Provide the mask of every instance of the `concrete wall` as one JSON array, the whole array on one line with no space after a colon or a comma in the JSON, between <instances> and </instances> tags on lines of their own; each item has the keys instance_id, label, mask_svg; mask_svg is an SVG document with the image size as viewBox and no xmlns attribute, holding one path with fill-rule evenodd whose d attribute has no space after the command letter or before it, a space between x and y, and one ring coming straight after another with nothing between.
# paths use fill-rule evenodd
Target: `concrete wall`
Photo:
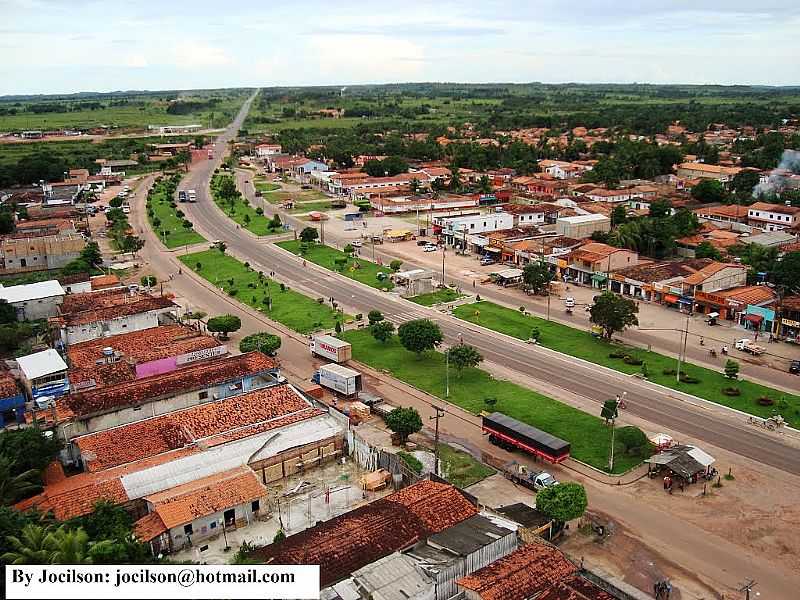
<instances>
[{"instance_id":1,"label":"concrete wall","mask_svg":"<svg viewBox=\"0 0 800 600\"><path fill-rule=\"evenodd\" d=\"M196 519L191 522L193 532L190 537L193 544L210 537L223 535L223 528L219 523L223 516L225 511L219 511L207 516ZM244 527L256 520L258 513L254 513L251 508L252 500L234 507L236 522L234 527L225 526L229 534L233 529ZM188 538L184 533L184 524L169 530L169 534L172 541L172 546L174 550L182 549ZM267 513L267 496L258 499L260 504L259 513Z\"/></svg>"},{"instance_id":2,"label":"concrete wall","mask_svg":"<svg viewBox=\"0 0 800 600\"><path fill-rule=\"evenodd\" d=\"M37 238L12 238L4 240L0 246L0 258L2 258L2 265L0 272L5 273L25 272L60 268L79 257L80 253L86 245L86 241L81 235L72 235L68 236L48 236Z\"/></svg>"},{"instance_id":3,"label":"concrete wall","mask_svg":"<svg viewBox=\"0 0 800 600\"><path fill-rule=\"evenodd\" d=\"M12 304L17 312L17 319L21 321L26 320L44 319L58 315L58 307L63 301L63 295L58 295L40 299L14 303Z\"/></svg>"},{"instance_id":4,"label":"concrete wall","mask_svg":"<svg viewBox=\"0 0 800 600\"><path fill-rule=\"evenodd\" d=\"M66 327L62 332L62 340L68 345L96 339L155 327L159 326L159 312L154 310L149 312L136 314L105 321L76 326Z\"/></svg>"},{"instance_id":5,"label":"concrete wall","mask_svg":"<svg viewBox=\"0 0 800 600\"><path fill-rule=\"evenodd\" d=\"M704 292L709 293L746 285L746 269L729 267L721 270L703 282L702 287L697 288Z\"/></svg>"}]
</instances>

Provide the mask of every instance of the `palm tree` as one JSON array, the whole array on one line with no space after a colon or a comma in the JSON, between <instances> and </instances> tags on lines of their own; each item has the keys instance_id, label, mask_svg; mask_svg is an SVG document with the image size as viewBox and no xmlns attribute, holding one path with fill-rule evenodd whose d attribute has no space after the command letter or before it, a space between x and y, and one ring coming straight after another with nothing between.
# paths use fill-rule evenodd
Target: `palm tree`
<instances>
[{"instance_id":1,"label":"palm tree","mask_svg":"<svg viewBox=\"0 0 800 600\"><path fill-rule=\"evenodd\" d=\"M14 464L8 457L0 455L0 501L4 505L8 505L15 502L20 498L27 496L37 491L41 488L40 482L40 475L38 471L34 469L28 470L16 475L12 474Z\"/></svg>"},{"instance_id":2,"label":"palm tree","mask_svg":"<svg viewBox=\"0 0 800 600\"><path fill-rule=\"evenodd\" d=\"M51 559L51 564L91 564L92 560L89 556L89 535L81 528L73 530L67 530L62 526L55 530L47 539L47 543L52 552Z\"/></svg>"},{"instance_id":3,"label":"palm tree","mask_svg":"<svg viewBox=\"0 0 800 600\"><path fill-rule=\"evenodd\" d=\"M7 536L7 542L14 550L4 553L0 558L4 563L13 565L32 564L50 564L51 551L48 548L48 544L47 540L49 533L48 529L40 525L28 524L23 527L20 537L12 536Z\"/></svg>"}]
</instances>

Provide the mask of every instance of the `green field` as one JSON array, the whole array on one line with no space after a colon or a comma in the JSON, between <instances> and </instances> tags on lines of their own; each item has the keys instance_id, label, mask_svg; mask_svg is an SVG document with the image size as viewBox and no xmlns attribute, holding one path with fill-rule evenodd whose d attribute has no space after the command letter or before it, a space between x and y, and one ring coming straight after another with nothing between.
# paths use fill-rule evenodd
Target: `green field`
<instances>
[{"instance_id":1,"label":"green field","mask_svg":"<svg viewBox=\"0 0 800 600\"><path fill-rule=\"evenodd\" d=\"M254 308L272 320L279 322L300 333L307 334L317 330L334 328L336 320L349 319L348 315L337 313L328 305L319 302L287 287L282 291L280 284L264 276L260 278L259 273L238 260L214 249L204 251L181 256L180 260L186 265L229 295Z\"/></svg>"},{"instance_id":2,"label":"green field","mask_svg":"<svg viewBox=\"0 0 800 600\"><path fill-rule=\"evenodd\" d=\"M320 192L316 191L302 191L298 192L276 191L272 192L267 192L262 194L263 199L271 204L281 204L288 200L293 200L297 203L326 199L326 196ZM300 204L301 208L304 205Z\"/></svg>"},{"instance_id":3,"label":"green field","mask_svg":"<svg viewBox=\"0 0 800 600\"><path fill-rule=\"evenodd\" d=\"M156 183L151 190L147 200L148 220L153 230L167 247L171 249L182 246L204 242L204 238L193 230L191 223L186 220L184 214L176 204L173 194L174 187L170 185L168 178L162 178L162 180Z\"/></svg>"},{"instance_id":4,"label":"green field","mask_svg":"<svg viewBox=\"0 0 800 600\"><path fill-rule=\"evenodd\" d=\"M256 235L261 236L269 235L281 232L283 229L281 225L274 227L271 218L264 216L263 212L259 215L259 210L251 205L241 194L225 199L220 193L220 184L224 178L232 176L226 175L214 175L211 184L211 192L215 203L230 218Z\"/></svg>"},{"instance_id":5,"label":"green field","mask_svg":"<svg viewBox=\"0 0 800 600\"><path fill-rule=\"evenodd\" d=\"M459 318L523 340L529 340L533 326L540 329L539 345L629 374L642 372L640 366L626 364L622 358L610 358L609 353L620 351L645 362L648 373L648 380L710 401L761 417L770 417L776 410L794 427L800 426L800 397L744 380L734 381L726 378L722 373L725 361L720 361L720 372L691 364L683 364L682 371L700 381L696 383L677 383L675 373L667 374L663 372L676 369L676 359L659 354L616 344L612 344L594 337L588 332L536 317L524 315L517 311L484 301L473 304L458 306L452 313ZM731 386L739 388L741 396L729 396L722 393L722 389ZM757 399L765 396L774 400L774 406L762 406L757 403Z\"/></svg>"},{"instance_id":6,"label":"green field","mask_svg":"<svg viewBox=\"0 0 800 600\"><path fill-rule=\"evenodd\" d=\"M310 245L304 258L318 265L336 272L342 275L370 286L377 289L391 290L395 285L387 279L382 281L377 278L377 274L381 272L387 274L391 273L388 267L382 267L364 259L350 257L340 250L317 243ZM296 255L300 255L300 240L280 242L275 244ZM334 261L338 258L346 258L347 262L342 267L338 267Z\"/></svg>"},{"instance_id":7,"label":"green field","mask_svg":"<svg viewBox=\"0 0 800 600\"><path fill-rule=\"evenodd\" d=\"M252 181L254 181L254 185L256 190L263 193L267 192L271 192L280 189L280 185L275 183L269 182L256 178Z\"/></svg>"},{"instance_id":8,"label":"green field","mask_svg":"<svg viewBox=\"0 0 800 600\"><path fill-rule=\"evenodd\" d=\"M175 100L174 93L166 92L162 96L142 95L108 97L82 101L64 98L45 101L19 103L11 106L5 103L0 105L17 114L0 114L0 131L45 130L59 130L63 128L86 129L105 127L112 129L143 129L150 125L178 125L197 124L206 127L223 127L232 119L245 98L246 91L227 90L219 93L195 92L182 93L180 100L187 107L186 111L168 113L171 103Z\"/></svg>"},{"instance_id":9,"label":"green field","mask_svg":"<svg viewBox=\"0 0 800 600\"><path fill-rule=\"evenodd\" d=\"M573 457L600 469L607 469L611 432L599 418L507 381L495 379L482 369L465 369L459 378L452 369L450 375L450 395L447 400L475 414L487 409L483 399L491 396L498 400L494 409L548 432L571 443ZM419 358L401 346L396 335L385 344L375 340L367 329L347 331L340 336L353 344L353 358L374 368L387 371L397 378L439 398L444 398L446 376L444 354L432 351ZM615 452L614 473L621 473L640 463L640 458L625 455L621 448Z\"/></svg>"},{"instance_id":10,"label":"green field","mask_svg":"<svg viewBox=\"0 0 800 600\"><path fill-rule=\"evenodd\" d=\"M455 301L455 300L466 296L450 288L444 288L432 292L408 298L407 299L420 305L429 307L437 304Z\"/></svg>"}]
</instances>

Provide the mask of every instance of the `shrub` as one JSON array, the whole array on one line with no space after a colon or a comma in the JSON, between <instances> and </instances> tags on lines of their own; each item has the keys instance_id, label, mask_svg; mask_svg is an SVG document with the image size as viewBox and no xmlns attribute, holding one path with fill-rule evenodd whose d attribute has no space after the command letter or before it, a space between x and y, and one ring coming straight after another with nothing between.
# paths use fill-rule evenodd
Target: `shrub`
<instances>
[{"instance_id":1,"label":"shrub","mask_svg":"<svg viewBox=\"0 0 800 600\"><path fill-rule=\"evenodd\" d=\"M200 271L202 268L202 263L197 261L195 266L197 271Z\"/></svg>"},{"instance_id":2,"label":"shrub","mask_svg":"<svg viewBox=\"0 0 800 600\"><path fill-rule=\"evenodd\" d=\"M405 451L401 451L396 454L410 470L419 475L422 471L423 466L422 462L413 455Z\"/></svg>"},{"instance_id":3,"label":"shrub","mask_svg":"<svg viewBox=\"0 0 800 600\"><path fill-rule=\"evenodd\" d=\"M616 350L610 353L609 354L609 358L618 359L627 357L625 353L621 351Z\"/></svg>"},{"instance_id":4,"label":"shrub","mask_svg":"<svg viewBox=\"0 0 800 600\"><path fill-rule=\"evenodd\" d=\"M238 290L236 288L232 288L228 292L230 296L235 296L238 294Z\"/></svg>"},{"instance_id":5,"label":"shrub","mask_svg":"<svg viewBox=\"0 0 800 600\"><path fill-rule=\"evenodd\" d=\"M622 446L625 453L634 456L642 456L649 448L650 443L645 433L637 427L627 426L618 429L616 433L616 443Z\"/></svg>"},{"instance_id":6,"label":"shrub","mask_svg":"<svg viewBox=\"0 0 800 600\"><path fill-rule=\"evenodd\" d=\"M724 395L734 397L739 396L741 395L741 391L738 387L734 387L730 386L732 387L726 387L721 390Z\"/></svg>"},{"instance_id":7,"label":"shrub","mask_svg":"<svg viewBox=\"0 0 800 600\"><path fill-rule=\"evenodd\" d=\"M284 283L280 283L280 290L281 292L285 292L287 288L286 289L286 285Z\"/></svg>"},{"instance_id":8,"label":"shrub","mask_svg":"<svg viewBox=\"0 0 800 600\"><path fill-rule=\"evenodd\" d=\"M520 306L519 309L520 312L524 314L526 310L525 306Z\"/></svg>"},{"instance_id":9,"label":"shrub","mask_svg":"<svg viewBox=\"0 0 800 600\"><path fill-rule=\"evenodd\" d=\"M699 379L693 376L688 375L684 373L681 373L680 378L681 383L694 384L700 383Z\"/></svg>"},{"instance_id":10,"label":"shrub","mask_svg":"<svg viewBox=\"0 0 800 600\"><path fill-rule=\"evenodd\" d=\"M323 304L325 301L325 299L321 297L319 297L315 300L319 303L317 304Z\"/></svg>"},{"instance_id":11,"label":"shrub","mask_svg":"<svg viewBox=\"0 0 800 600\"><path fill-rule=\"evenodd\" d=\"M775 404L774 400L773 399L768 397L769 396L762 396L757 399L757 403L761 406L771 406Z\"/></svg>"},{"instance_id":12,"label":"shrub","mask_svg":"<svg viewBox=\"0 0 800 600\"><path fill-rule=\"evenodd\" d=\"M481 301L481 297L478 293L478 295L476 295L476 302L480 302Z\"/></svg>"},{"instance_id":13,"label":"shrub","mask_svg":"<svg viewBox=\"0 0 800 600\"><path fill-rule=\"evenodd\" d=\"M676 375L677 371L675 369L671 368L667 368L662 370L662 374L665 375L671 376L672 375Z\"/></svg>"},{"instance_id":14,"label":"shrub","mask_svg":"<svg viewBox=\"0 0 800 600\"><path fill-rule=\"evenodd\" d=\"M642 360L637 358L630 355L626 355L623 359L623 360L626 364L635 366L639 366L643 364Z\"/></svg>"}]
</instances>

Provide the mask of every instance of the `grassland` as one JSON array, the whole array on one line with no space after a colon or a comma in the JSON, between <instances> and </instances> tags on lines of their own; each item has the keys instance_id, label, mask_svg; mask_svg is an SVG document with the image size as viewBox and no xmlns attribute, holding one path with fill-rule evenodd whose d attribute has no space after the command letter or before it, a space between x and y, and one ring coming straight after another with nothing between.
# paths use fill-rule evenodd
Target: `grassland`
<instances>
[{"instance_id":1,"label":"grassland","mask_svg":"<svg viewBox=\"0 0 800 600\"><path fill-rule=\"evenodd\" d=\"M259 273L246 264L215 249L180 256L181 261L208 281L221 288L225 293L254 308L272 320L279 322L300 333L307 334L317 330L334 328L337 320L343 320L349 317L334 311L330 306L317 301L278 283Z\"/></svg>"},{"instance_id":2,"label":"grassland","mask_svg":"<svg viewBox=\"0 0 800 600\"><path fill-rule=\"evenodd\" d=\"M294 206L288 211L293 214L302 214L312 212L324 212L329 210L332 208L330 200L320 200L318 201L295 202Z\"/></svg>"},{"instance_id":3,"label":"grassland","mask_svg":"<svg viewBox=\"0 0 800 600\"><path fill-rule=\"evenodd\" d=\"M588 332L529 315L488 302L483 301L473 304L459 306L452 312L459 318L523 340L530 339L532 328L536 327L540 330L539 345L629 374L641 373L642 366L627 364L623 359L609 357L613 353L626 354L645 363L648 375L648 380L726 406L761 417L770 417L776 410L794 427L800 426L800 396L789 394L746 380L732 381L723 375L724 360L718 372L692 364L684 364L681 371L695 379L698 383L677 383L675 373L676 359L659 354L607 342L592 336ZM728 396L721 391L732 386L740 390L740 396ZM772 406L762 406L756 401L762 397L770 398L776 403Z\"/></svg>"},{"instance_id":4,"label":"grassland","mask_svg":"<svg viewBox=\"0 0 800 600\"><path fill-rule=\"evenodd\" d=\"M387 279L382 280L378 279L378 273L389 274L389 269L378 265L362 258L349 256L343 252L329 246L316 243L309 245L307 252L303 256L306 260L377 289L390 290L394 287L393 283ZM276 244L282 248L297 255L301 255L301 241L286 241ZM336 259L346 259L345 263L340 266L336 263Z\"/></svg>"},{"instance_id":5,"label":"grassland","mask_svg":"<svg viewBox=\"0 0 800 600\"><path fill-rule=\"evenodd\" d=\"M155 184L148 195L147 202L147 210L148 220L153 230L167 247L171 249L177 247L199 243L205 241L203 237L194 231L191 223L185 217L184 213L177 207L173 194L175 188L170 179L164 178Z\"/></svg>"},{"instance_id":6,"label":"grassland","mask_svg":"<svg viewBox=\"0 0 800 600\"><path fill-rule=\"evenodd\" d=\"M465 488L478 482L496 473L494 469L478 461L466 452L454 448L445 444L440 444L439 449L439 454L442 464L442 476L454 485L461 488Z\"/></svg>"},{"instance_id":7,"label":"grassland","mask_svg":"<svg viewBox=\"0 0 800 600\"><path fill-rule=\"evenodd\" d=\"M606 469L610 444L610 431L599 418L507 381L496 379L480 368L468 368L458 377L451 373L449 401L476 415L487 408L484 399L491 397L498 399L494 409L548 432L571 443L573 457L600 469ZM420 358L402 347L395 335L387 344L376 341L367 330L349 330L340 336L353 344L353 358L374 368L387 371L397 378L444 400L445 392L446 367L443 353L429 351ZM621 473L636 465L642 460L638 457L626 455L621 447L616 446L614 472Z\"/></svg>"},{"instance_id":8,"label":"grassland","mask_svg":"<svg viewBox=\"0 0 800 600\"><path fill-rule=\"evenodd\" d=\"M450 288L444 288L432 292L408 298L411 301L420 305L429 307L441 303L452 302L466 296Z\"/></svg>"},{"instance_id":9,"label":"grassland","mask_svg":"<svg viewBox=\"0 0 800 600\"><path fill-rule=\"evenodd\" d=\"M178 125L197 124L207 127L223 127L231 120L245 99L246 92L233 90L214 94L189 92L181 95L180 102L187 103L187 109L179 114L169 110L174 101L173 95L167 92L161 97L138 95L82 101L63 99L0 105L6 109L6 114L0 114L0 131L48 130L75 129L83 130L105 127L111 129L145 129L149 125Z\"/></svg>"}]
</instances>

